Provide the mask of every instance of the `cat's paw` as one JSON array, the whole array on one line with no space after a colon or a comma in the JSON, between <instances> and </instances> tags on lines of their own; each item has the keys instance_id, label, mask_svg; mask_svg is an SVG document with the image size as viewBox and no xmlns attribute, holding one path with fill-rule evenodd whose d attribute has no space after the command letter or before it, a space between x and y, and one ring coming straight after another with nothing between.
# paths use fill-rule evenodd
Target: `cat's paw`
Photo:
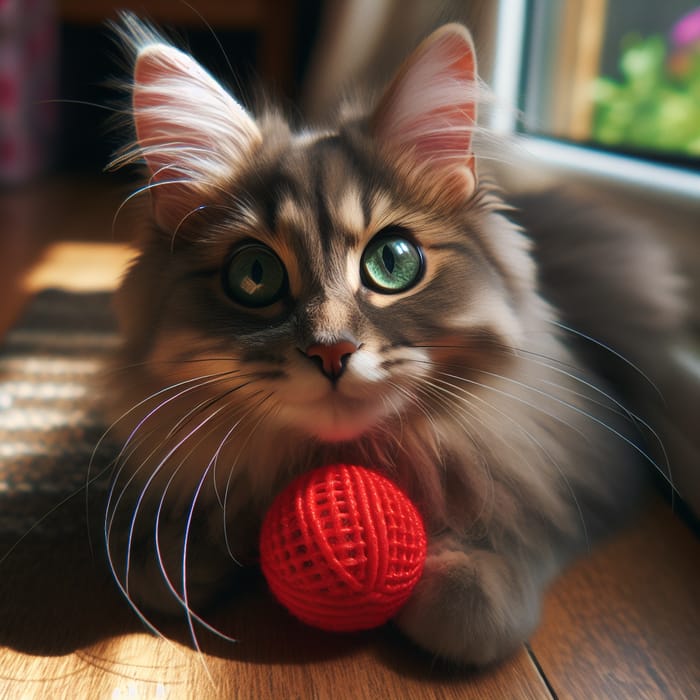
<instances>
[{"instance_id":1,"label":"cat's paw","mask_svg":"<svg viewBox=\"0 0 700 700\"><path fill-rule=\"evenodd\" d=\"M464 551L456 546L441 546L429 552L422 578L405 607L401 610L395 620L400 629L412 640L427 651L463 665L482 666L499 660L510 654L531 634L539 619L541 593L532 582L532 577L526 572L520 572L502 557L489 551L477 550Z\"/></svg>"}]
</instances>

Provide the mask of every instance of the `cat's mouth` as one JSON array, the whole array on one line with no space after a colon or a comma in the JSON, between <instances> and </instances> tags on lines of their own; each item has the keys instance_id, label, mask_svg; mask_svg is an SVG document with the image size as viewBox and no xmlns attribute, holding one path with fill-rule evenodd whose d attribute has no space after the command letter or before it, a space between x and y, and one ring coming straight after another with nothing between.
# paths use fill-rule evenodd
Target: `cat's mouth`
<instances>
[{"instance_id":1,"label":"cat's mouth","mask_svg":"<svg viewBox=\"0 0 700 700\"><path fill-rule=\"evenodd\" d=\"M275 394L278 410L277 414L286 426L292 427L310 438L327 443L349 442L376 431L394 415L404 410L409 391L397 389L402 381L401 377L393 377L382 364L382 357L366 347L359 346L332 379L329 372L319 372L307 359L290 369L287 382L275 384Z\"/></svg>"},{"instance_id":2,"label":"cat's mouth","mask_svg":"<svg viewBox=\"0 0 700 700\"><path fill-rule=\"evenodd\" d=\"M323 442L332 443L345 442L356 439L376 428L383 418L383 402L375 399L350 397L334 389L322 397L302 404L290 405L287 412L287 419L310 436Z\"/></svg>"},{"instance_id":3,"label":"cat's mouth","mask_svg":"<svg viewBox=\"0 0 700 700\"><path fill-rule=\"evenodd\" d=\"M311 427L315 436L325 442L341 442L356 439L376 427L381 415L380 407L375 402L347 397L337 392L332 393L313 410L316 415Z\"/></svg>"}]
</instances>

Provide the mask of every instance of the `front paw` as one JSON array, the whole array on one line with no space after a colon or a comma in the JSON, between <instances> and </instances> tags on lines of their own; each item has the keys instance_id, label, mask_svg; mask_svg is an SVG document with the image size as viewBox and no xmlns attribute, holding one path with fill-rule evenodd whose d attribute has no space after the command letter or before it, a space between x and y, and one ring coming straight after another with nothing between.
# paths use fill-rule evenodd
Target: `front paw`
<instances>
[{"instance_id":1,"label":"front paw","mask_svg":"<svg viewBox=\"0 0 700 700\"><path fill-rule=\"evenodd\" d=\"M395 619L398 626L410 639L429 652L464 665L482 666L499 660L510 654L529 637L539 620L541 593L532 576L523 565L515 566L499 555L485 550L463 550L452 542L452 546L431 547L425 565L424 573L411 598Z\"/></svg>"}]
</instances>

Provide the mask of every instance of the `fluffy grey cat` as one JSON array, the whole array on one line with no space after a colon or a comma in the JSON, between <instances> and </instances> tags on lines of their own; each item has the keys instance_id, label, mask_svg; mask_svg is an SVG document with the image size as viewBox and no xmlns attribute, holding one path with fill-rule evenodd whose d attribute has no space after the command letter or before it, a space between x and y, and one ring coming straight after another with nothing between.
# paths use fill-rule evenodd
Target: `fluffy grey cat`
<instances>
[{"instance_id":1,"label":"fluffy grey cat","mask_svg":"<svg viewBox=\"0 0 700 700\"><path fill-rule=\"evenodd\" d=\"M444 25L417 48L370 110L346 110L331 126L294 131L275 110L254 117L198 63L130 16L119 31L135 57L132 102L136 139L115 164L146 161L151 208L137 257L116 298L125 341L113 393L115 427L124 442L107 506L106 537L115 578L138 610L197 610L227 592L239 566L255 561L259 523L272 499L295 475L331 462L358 463L382 470L410 495L425 517L430 545L424 575L395 622L418 646L463 664L485 664L501 658L527 639L537 624L544 587L569 559L628 515L643 488L645 451L638 443L640 421L624 407L598 369L604 356L636 362L655 355L677 322L676 280L665 259L640 233L584 208L574 211L547 198L518 201L532 228L523 230L495 187L480 176L476 113L481 93L470 34L460 25Z\"/></svg>"}]
</instances>

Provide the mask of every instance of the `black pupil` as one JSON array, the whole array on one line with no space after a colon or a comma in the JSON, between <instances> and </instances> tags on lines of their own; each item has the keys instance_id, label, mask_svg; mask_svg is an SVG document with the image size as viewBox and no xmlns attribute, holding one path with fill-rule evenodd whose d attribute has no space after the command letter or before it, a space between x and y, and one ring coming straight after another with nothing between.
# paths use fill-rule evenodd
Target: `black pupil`
<instances>
[{"instance_id":1,"label":"black pupil","mask_svg":"<svg viewBox=\"0 0 700 700\"><path fill-rule=\"evenodd\" d=\"M263 269L261 264L257 258L253 264L251 270L251 279L257 284L261 284L263 277Z\"/></svg>"},{"instance_id":2,"label":"black pupil","mask_svg":"<svg viewBox=\"0 0 700 700\"><path fill-rule=\"evenodd\" d=\"M390 274L393 273L395 265L395 257L391 249L388 245L384 245L382 251L382 258L386 269Z\"/></svg>"},{"instance_id":3,"label":"black pupil","mask_svg":"<svg viewBox=\"0 0 700 700\"><path fill-rule=\"evenodd\" d=\"M287 280L286 271L283 265L272 250L261 244L244 244L234 251L224 270L225 276L223 281L227 294L235 301L251 308L259 308L271 305L282 298L287 290Z\"/></svg>"}]
</instances>

